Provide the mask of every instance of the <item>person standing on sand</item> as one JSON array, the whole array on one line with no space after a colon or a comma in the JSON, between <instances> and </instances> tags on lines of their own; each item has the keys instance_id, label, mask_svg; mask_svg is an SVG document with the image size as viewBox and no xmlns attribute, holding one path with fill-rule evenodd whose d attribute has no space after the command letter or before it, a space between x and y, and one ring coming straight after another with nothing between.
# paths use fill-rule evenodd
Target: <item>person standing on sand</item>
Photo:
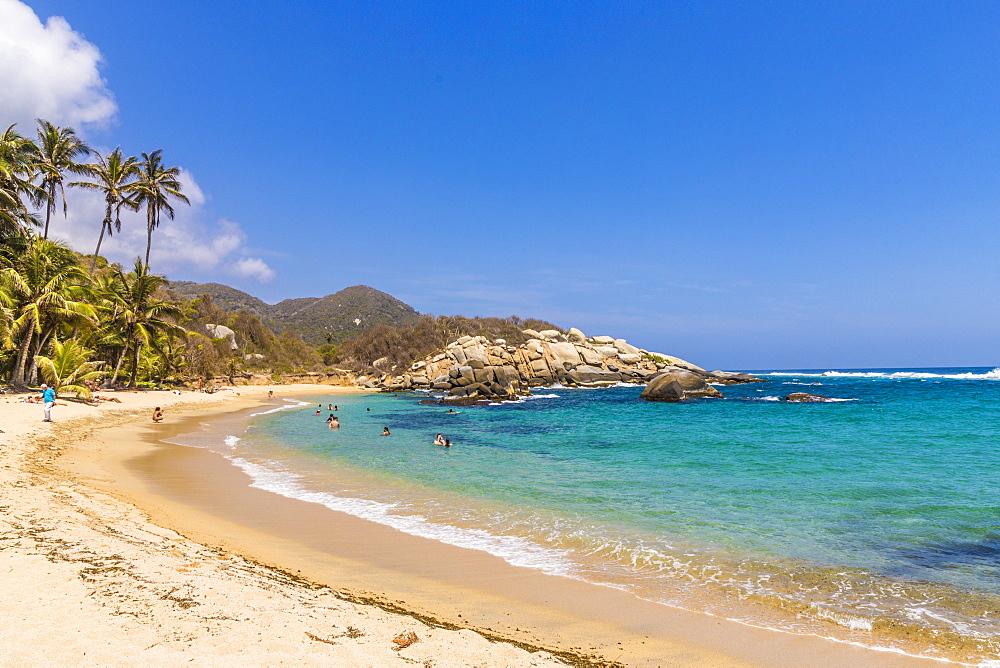
<instances>
[{"instance_id":1,"label":"person standing on sand","mask_svg":"<svg viewBox=\"0 0 1000 668\"><path fill-rule=\"evenodd\" d=\"M56 394L54 389L48 387L44 382L41 386L42 392L42 399L44 406L44 422L52 422L51 415L51 409L55 402Z\"/></svg>"},{"instance_id":2,"label":"person standing on sand","mask_svg":"<svg viewBox=\"0 0 1000 668\"><path fill-rule=\"evenodd\" d=\"M164 417L163 411L162 411L161 407L155 407L152 416L152 420L154 423L158 423L162 421Z\"/></svg>"}]
</instances>

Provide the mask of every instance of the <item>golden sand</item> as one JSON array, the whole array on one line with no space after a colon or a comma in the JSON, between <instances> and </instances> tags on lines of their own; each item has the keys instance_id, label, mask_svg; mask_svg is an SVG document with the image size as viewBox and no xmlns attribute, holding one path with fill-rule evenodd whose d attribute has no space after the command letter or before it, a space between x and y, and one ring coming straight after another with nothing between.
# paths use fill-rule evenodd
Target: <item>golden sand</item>
<instances>
[{"instance_id":1,"label":"golden sand","mask_svg":"<svg viewBox=\"0 0 1000 668\"><path fill-rule=\"evenodd\" d=\"M247 665L286 663L300 665L546 666L573 663L694 666L779 665L908 665L927 662L813 638L767 631L643 601L627 593L516 567L483 552L455 547L248 486L249 477L211 451L163 443L161 439L212 425L264 402L269 389L281 397L304 393L314 396L355 391L325 386L246 387L217 394L152 392L114 393L123 403L56 406L51 424L41 422L42 408L5 395L0 403L0 538L0 664L65 663ZM163 406L168 419L155 426L150 419L152 406Z\"/></svg>"}]
</instances>

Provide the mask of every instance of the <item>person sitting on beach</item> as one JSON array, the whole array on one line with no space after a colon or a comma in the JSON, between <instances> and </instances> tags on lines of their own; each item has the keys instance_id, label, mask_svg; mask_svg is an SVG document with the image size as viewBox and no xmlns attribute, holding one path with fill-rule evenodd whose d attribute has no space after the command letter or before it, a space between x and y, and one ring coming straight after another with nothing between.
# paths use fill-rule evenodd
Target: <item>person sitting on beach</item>
<instances>
[{"instance_id":1,"label":"person sitting on beach","mask_svg":"<svg viewBox=\"0 0 1000 668\"><path fill-rule=\"evenodd\" d=\"M445 444L445 440L442 434L438 433L435 439L433 444L438 446L442 446Z\"/></svg>"},{"instance_id":2,"label":"person sitting on beach","mask_svg":"<svg viewBox=\"0 0 1000 668\"><path fill-rule=\"evenodd\" d=\"M163 410L159 407L155 407L152 414L152 420L154 423L158 423L162 421L164 417Z\"/></svg>"},{"instance_id":3,"label":"person sitting on beach","mask_svg":"<svg viewBox=\"0 0 1000 668\"><path fill-rule=\"evenodd\" d=\"M391 433L388 427L384 427L383 431L382 436L387 436L391 435Z\"/></svg>"},{"instance_id":4,"label":"person sitting on beach","mask_svg":"<svg viewBox=\"0 0 1000 668\"><path fill-rule=\"evenodd\" d=\"M335 417L332 418L332 419L328 421L329 427L331 429L335 429L339 428L340 424L339 420Z\"/></svg>"},{"instance_id":5,"label":"person sitting on beach","mask_svg":"<svg viewBox=\"0 0 1000 668\"><path fill-rule=\"evenodd\" d=\"M273 390L269 390L268 393L268 397L269 399L274 397L274 393Z\"/></svg>"}]
</instances>

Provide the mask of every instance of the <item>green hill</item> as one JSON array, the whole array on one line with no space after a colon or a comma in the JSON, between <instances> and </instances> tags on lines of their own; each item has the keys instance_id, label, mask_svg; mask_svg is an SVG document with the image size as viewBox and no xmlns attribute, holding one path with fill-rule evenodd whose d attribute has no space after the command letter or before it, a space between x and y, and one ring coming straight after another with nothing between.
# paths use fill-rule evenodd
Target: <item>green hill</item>
<instances>
[{"instance_id":1,"label":"green hill","mask_svg":"<svg viewBox=\"0 0 1000 668\"><path fill-rule=\"evenodd\" d=\"M370 287L361 285L349 287L325 297L290 298L272 306L242 291L217 283L202 284L182 281L171 281L167 288L190 299L209 293L213 303L229 311L245 310L278 332L290 330L299 334L307 341L316 345L328 342L337 344L377 325L399 327L414 323L420 315L410 306L390 295Z\"/></svg>"}]
</instances>

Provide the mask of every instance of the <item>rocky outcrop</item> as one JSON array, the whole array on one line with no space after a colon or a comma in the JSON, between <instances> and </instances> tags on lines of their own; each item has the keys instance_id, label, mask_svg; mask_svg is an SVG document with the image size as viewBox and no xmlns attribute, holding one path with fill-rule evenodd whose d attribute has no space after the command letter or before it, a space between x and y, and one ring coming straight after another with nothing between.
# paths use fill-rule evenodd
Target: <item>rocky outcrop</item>
<instances>
[{"instance_id":1,"label":"rocky outcrop","mask_svg":"<svg viewBox=\"0 0 1000 668\"><path fill-rule=\"evenodd\" d=\"M211 324L207 324L205 326L210 338L216 339L220 339L224 338L228 340L229 344L231 350L236 350L238 347L236 342L235 333L232 329L223 325Z\"/></svg>"},{"instance_id":2,"label":"rocky outcrop","mask_svg":"<svg viewBox=\"0 0 1000 668\"><path fill-rule=\"evenodd\" d=\"M511 399L529 393L528 388L558 384L595 387L611 385L622 382L642 384L665 372L683 372L687 396L717 396L719 392L712 387L696 390L688 375L705 382L731 383L752 381L735 378L746 374L729 374L723 378L678 358L641 349L624 340L606 336L587 337L574 327L564 334L556 330L524 330L527 342L514 346L501 339L490 340L484 337L463 336L436 353L413 363L407 372L375 381L366 378L364 384L369 387L376 386L386 391L430 390L445 393L449 401L462 402Z\"/></svg>"},{"instance_id":3,"label":"rocky outcrop","mask_svg":"<svg viewBox=\"0 0 1000 668\"><path fill-rule=\"evenodd\" d=\"M829 398L824 396L800 392L798 393L792 393L786 396L786 400L789 402L810 403L820 403L833 401Z\"/></svg>"},{"instance_id":4,"label":"rocky outcrop","mask_svg":"<svg viewBox=\"0 0 1000 668\"><path fill-rule=\"evenodd\" d=\"M723 394L710 385L701 377L695 373L685 369L676 367L660 374L651 380L641 394L640 398L650 401L667 402L675 402L704 397L723 398Z\"/></svg>"},{"instance_id":5,"label":"rocky outcrop","mask_svg":"<svg viewBox=\"0 0 1000 668\"><path fill-rule=\"evenodd\" d=\"M714 379L712 382L716 382L727 385L734 384L740 384L758 382L766 382L765 380L746 373L736 372L729 372L717 370L710 373Z\"/></svg>"}]
</instances>

